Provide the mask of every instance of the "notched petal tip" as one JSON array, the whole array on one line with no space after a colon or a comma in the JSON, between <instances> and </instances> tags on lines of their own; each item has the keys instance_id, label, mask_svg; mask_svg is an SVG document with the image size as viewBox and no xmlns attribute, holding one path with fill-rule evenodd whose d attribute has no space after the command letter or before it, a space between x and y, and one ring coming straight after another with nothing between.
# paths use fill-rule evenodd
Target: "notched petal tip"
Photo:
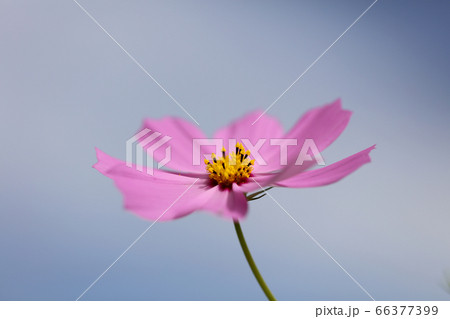
<instances>
[{"instance_id":1,"label":"notched petal tip","mask_svg":"<svg viewBox=\"0 0 450 319\"><path fill-rule=\"evenodd\" d=\"M117 160L100 150L99 148L95 147L97 162L91 166L96 169L101 173L106 174L109 169L117 163Z\"/></svg>"},{"instance_id":2,"label":"notched petal tip","mask_svg":"<svg viewBox=\"0 0 450 319\"><path fill-rule=\"evenodd\" d=\"M365 153L365 154L367 157L367 162L365 163L369 163L372 162L372 157L371 159L370 152L375 149L376 149L376 144L375 144L370 147L354 155L356 155L361 153Z\"/></svg>"}]
</instances>

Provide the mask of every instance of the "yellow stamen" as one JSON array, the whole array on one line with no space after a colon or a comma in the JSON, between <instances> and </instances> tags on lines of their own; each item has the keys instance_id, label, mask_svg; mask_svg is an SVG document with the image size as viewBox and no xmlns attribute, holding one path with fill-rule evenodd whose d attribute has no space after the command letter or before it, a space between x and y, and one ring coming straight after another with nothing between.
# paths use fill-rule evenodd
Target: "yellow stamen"
<instances>
[{"instance_id":1,"label":"yellow stamen","mask_svg":"<svg viewBox=\"0 0 450 319\"><path fill-rule=\"evenodd\" d=\"M206 169L209 173L211 181L224 187L231 187L233 183L241 184L249 178L253 168L254 160L249 159L250 151L244 149L243 144L237 143L235 148L235 152L226 154L226 149L222 148L222 158L217 158L215 154L211 154L212 161L205 159Z\"/></svg>"}]
</instances>

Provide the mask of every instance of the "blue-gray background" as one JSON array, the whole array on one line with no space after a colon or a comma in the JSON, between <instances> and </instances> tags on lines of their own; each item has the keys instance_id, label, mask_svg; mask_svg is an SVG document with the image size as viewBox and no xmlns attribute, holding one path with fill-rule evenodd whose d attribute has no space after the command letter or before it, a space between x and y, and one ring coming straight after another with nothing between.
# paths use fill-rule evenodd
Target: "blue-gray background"
<instances>
[{"instance_id":1,"label":"blue-gray background","mask_svg":"<svg viewBox=\"0 0 450 319\"><path fill-rule=\"evenodd\" d=\"M137 131L143 117L186 116L72 0L44 1L0 0L0 137L1 141L0 174L0 298L6 300L72 300L78 297L150 223L123 210L121 196L111 181L90 167L95 161L95 146L116 157L125 158L124 141ZM445 284L450 265L449 141L450 5L447 1L380 1L269 111L288 128L304 111L341 97L345 107L355 113L346 131L325 153L328 164L376 143L378 148L372 152L373 162L337 184L315 189L274 189L270 193L378 300L450 299ZM371 1L136 1L79 0L91 14L190 111L208 134L248 111L268 106L370 5ZM157 224L82 298L86 300L257 300L264 298L247 265L230 222L202 212L177 221ZM252 203L249 215L242 226L255 258L272 291L281 300L365 300L369 298L268 197Z\"/></svg>"}]
</instances>

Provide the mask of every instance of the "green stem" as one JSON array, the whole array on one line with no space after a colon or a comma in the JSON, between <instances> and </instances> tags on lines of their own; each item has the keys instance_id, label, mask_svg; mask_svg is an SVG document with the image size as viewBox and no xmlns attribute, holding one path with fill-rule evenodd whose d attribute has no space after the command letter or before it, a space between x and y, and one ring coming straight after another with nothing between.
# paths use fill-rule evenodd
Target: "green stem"
<instances>
[{"instance_id":1,"label":"green stem","mask_svg":"<svg viewBox=\"0 0 450 319\"><path fill-rule=\"evenodd\" d=\"M258 269L254 261L246 243L241 227L238 221L236 219L234 222L235 229L242 249L248 263L255 277L266 296L270 301L276 301L276 299L265 282Z\"/></svg>"}]
</instances>

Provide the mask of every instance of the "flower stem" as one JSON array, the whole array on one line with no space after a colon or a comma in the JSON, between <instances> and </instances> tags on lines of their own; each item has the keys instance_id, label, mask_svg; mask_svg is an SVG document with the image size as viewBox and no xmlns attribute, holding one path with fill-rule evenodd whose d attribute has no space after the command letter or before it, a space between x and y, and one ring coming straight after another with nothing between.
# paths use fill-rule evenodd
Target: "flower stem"
<instances>
[{"instance_id":1,"label":"flower stem","mask_svg":"<svg viewBox=\"0 0 450 319\"><path fill-rule=\"evenodd\" d=\"M255 263L249 250L242 231L240 224L237 220L234 220L234 224L237 235L242 249L248 263L255 277L266 296L270 301L276 301L276 299L265 282L258 269Z\"/></svg>"}]
</instances>

